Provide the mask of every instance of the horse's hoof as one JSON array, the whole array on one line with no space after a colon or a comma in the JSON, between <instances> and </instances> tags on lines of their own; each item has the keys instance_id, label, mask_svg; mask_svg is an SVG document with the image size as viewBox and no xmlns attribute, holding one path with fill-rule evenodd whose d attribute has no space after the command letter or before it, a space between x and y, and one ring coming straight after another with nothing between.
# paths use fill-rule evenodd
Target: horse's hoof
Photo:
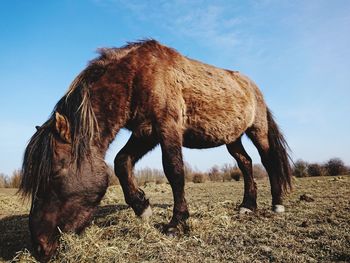
<instances>
[{"instance_id":1,"label":"horse's hoof","mask_svg":"<svg viewBox=\"0 0 350 263\"><path fill-rule=\"evenodd\" d=\"M285 207L282 205L273 205L273 209L272 210L276 213L284 213L285 211Z\"/></svg>"},{"instance_id":2,"label":"horse's hoof","mask_svg":"<svg viewBox=\"0 0 350 263\"><path fill-rule=\"evenodd\" d=\"M170 223L163 226L163 233L168 236L171 237L177 237L183 235L188 235L190 231L189 225L188 225L186 221L182 221L177 224Z\"/></svg>"},{"instance_id":3,"label":"horse's hoof","mask_svg":"<svg viewBox=\"0 0 350 263\"><path fill-rule=\"evenodd\" d=\"M249 214L253 212L252 210L244 207L240 207L239 212L239 214Z\"/></svg>"},{"instance_id":4,"label":"horse's hoof","mask_svg":"<svg viewBox=\"0 0 350 263\"><path fill-rule=\"evenodd\" d=\"M141 217L142 220L148 221L149 219L152 215L152 210L150 206L148 206L143 212L140 217Z\"/></svg>"},{"instance_id":5,"label":"horse's hoof","mask_svg":"<svg viewBox=\"0 0 350 263\"><path fill-rule=\"evenodd\" d=\"M164 231L163 231L165 235L167 235L169 237L176 237L180 235L180 229L179 231L178 227L167 227L167 225L164 229Z\"/></svg>"}]
</instances>

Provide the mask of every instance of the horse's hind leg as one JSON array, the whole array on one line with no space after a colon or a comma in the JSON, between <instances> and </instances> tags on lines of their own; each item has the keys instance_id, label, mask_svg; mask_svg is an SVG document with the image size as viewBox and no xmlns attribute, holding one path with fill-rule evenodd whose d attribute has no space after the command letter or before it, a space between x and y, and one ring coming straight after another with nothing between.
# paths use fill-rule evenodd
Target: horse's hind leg
<instances>
[{"instance_id":1,"label":"horse's hind leg","mask_svg":"<svg viewBox=\"0 0 350 263\"><path fill-rule=\"evenodd\" d=\"M252 140L254 144L257 148L263 164L268 174L270 182L272 199L272 207L274 211L279 212L284 212L284 208L282 204L282 190L281 186L276 179L275 170L274 172L273 167L271 159L269 156L269 145L267 137L267 135L263 134L258 131L257 132L251 131L248 135Z\"/></svg>"},{"instance_id":2,"label":"horse's hind leg","mask_svg":"<svg viewBox=\"0 0 350 263\"><path fill-rule=\"evenodd\" d=\"M152 213L152 211L149 204L149 200L145 198L145 194L142 189L138 188L135 178L133 174L133 168L136 162L157 145L158 141L156 137L152 136L138 137L132 134L130 138L126 144L115 157L114 164L115 173L118 178L123 190L126 203L131 206L137 216L144 218L148 218Z\"/></svg>"},{"instance_id":3,"label":"horse's hind leg","mask_svg":"<svg viewBox=\"0 0 350 263\"><path fill-rule=\"evenodd\" d=\"M244 177L244 195L242 204L240 206L240 213L245 213L250 212L256 210L257 206L256 201L257 195L257 191L256 184L254 181L252 169L252 161L250 157L246 152L241 142L241 137L234 142L226 145L229 152L235 159L237 162L238 166L242 172Z\"/></svg>"},{"instance_id":4,"label":"horse's hind leg","mask_svg":"<svg viewBox=\"0 0 350 263\"><path fill-rule=\"evenodd\" d=\"M263 115L260 116L260 121L257 121L247 132L247 134L257 148L259 152L262 162L269 176L272 198L272 207L275 212L284 212L284 207L282 204L282 200L283 194L291 188L291 171L288 154L287 152L288 146L272 116L272 115L267 108L265 117L263 119Z\"/></svg>"}]
</instances>

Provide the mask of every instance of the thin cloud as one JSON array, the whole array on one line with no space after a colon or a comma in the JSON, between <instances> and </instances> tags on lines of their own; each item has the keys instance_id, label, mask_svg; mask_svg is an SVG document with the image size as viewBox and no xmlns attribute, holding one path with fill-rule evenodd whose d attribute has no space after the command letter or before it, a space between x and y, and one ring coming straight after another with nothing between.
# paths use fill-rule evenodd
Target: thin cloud
<instances>
[{"instance_id":1,"label":"thin cloud","mask_svg":"<svg viewBox=\"0 0 350 263\"><path fill-rule=\"evenodd\" d=\"M189 37L207 41L207 42L212 43L225 47L230 47L235 46L238 42L238 38L235 29L240 22L240 18L233 18L225 19L224 11L224 7L215 5L211 5L209 6L199 7L195 9L187 10L187 12L180 16L175 19L171 19L168 24L168 30L179 29L181 34Z\"/></svg>"},{"instance_id":2,"label":"thin cloud","mask_svg":"<svg viewBox=\"0 0 350 263\"><path fill-rule=\"evenodd\" d=\"M169 3L168 1L160 1L155 4L142 2L134 0L129 1L121 0L94 0L98 4L113 8L126 8L135 17L141 21L155 24L160 28L180 37L184 37L205 43L208 45L217 45L223 48L232 47L239 44L238 32L237 28L241 22L241 18L228 15L230 6L220 2L215 4L205 1L182 1L180 0Z\"/></svg>"}]
</instances>

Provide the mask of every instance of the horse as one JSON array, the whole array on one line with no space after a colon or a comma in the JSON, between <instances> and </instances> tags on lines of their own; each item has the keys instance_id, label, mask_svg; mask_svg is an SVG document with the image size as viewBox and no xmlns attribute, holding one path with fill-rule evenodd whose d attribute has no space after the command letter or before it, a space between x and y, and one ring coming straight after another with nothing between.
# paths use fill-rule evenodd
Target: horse
<instances>
[{"instance_id":1,"label":"horse","mask_svg":"<svg viewBox=\"0 0 350 263\"><path fill-rule=\"evenodd\" d=\"M47 121L39 127L29 142L24 153L20 191L24 197L31 198L29 225L34 253L43 262L51 258L58 246L58 238L61 232L71 232L80 233L89 223L108 186L107 166L104 160L106 151L120 129L125 128L131 131L131 135L126 144L115 157L114 169L123 191L126 203L132 208L136 216L146 219L152 214L150 203L143 190L137 186L133 172L133 167L144 155L160 144L162 155L163 169L172 189L174 204L172 217L169 223L164 224L164 234L175 234L186 225L189 214L184 191L184 171L182 147L202 149L226 145L228 151L236 161L244 176L244 196L240 209L240 213L256 211L257 188L253 178L252 161L242 145L241 138L245 134L250 138L257 149L270 180L273 212L284 212L282 200L291 187L291 170L289 160L288 145L264 101L263 96L254 82L239 72L219 68L185 57L173 49L165 46L154 40L144 40L130 43L118 48L104 48L99 50L99 56L88 63L87 67L74 79L64 96L58 101Z\"/></svg>"}]
</instances>

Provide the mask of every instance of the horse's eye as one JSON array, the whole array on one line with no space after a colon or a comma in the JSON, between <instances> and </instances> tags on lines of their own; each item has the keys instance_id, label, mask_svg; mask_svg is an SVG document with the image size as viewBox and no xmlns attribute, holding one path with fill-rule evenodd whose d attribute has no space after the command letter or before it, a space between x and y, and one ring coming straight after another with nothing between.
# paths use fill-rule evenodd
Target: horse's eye
<instances>
[{"instance_id":1,"label":"horse's eye","mask_svg":"<svg viewBox=\"0 0 350 263\"><path fill-rule=\"evenodd\" d=\"M59 162L59 164L61 168L65 168L68 164L68 161L65 159L61 159Z\"/></svg>"},{"instance_id":2,"label":"horse's eye","mask_svg":"<svg viewBox=\"0 0 350 263\"><path fill-rule=\"evenodd\" d=\"M52 179L59 179L67 175L68 173L68 169L66 168L61 168L53 172L52 177Z\"/></svg>"},{"instance_id":3,"label":"horse's eye","mask_svg":"<svg viewBox=\"0 0 350 263\"><path fill-rule=\"evenodd\" d=\"M54 171L52 174L52 179L58 179L60 176L60 170L56 170L58 171Z\"/></svg>"}]
</instances>

